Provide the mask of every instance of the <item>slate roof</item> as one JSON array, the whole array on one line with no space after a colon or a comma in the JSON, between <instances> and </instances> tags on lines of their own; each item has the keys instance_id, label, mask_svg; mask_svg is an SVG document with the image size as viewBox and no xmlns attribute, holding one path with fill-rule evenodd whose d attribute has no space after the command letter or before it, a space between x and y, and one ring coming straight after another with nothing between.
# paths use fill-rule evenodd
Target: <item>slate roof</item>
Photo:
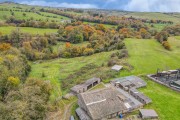
<instances>
[{"instance_id":1,"label":"slate roof","mask_svg":"<svg viewBox=\"0 0 180 120\"><path fill-rule=\"evenodd\" d=\"M97 81L100 81L100 78L98 78L94 77L94 78L89 79L85 82L81 84L76 85L70 89L73 91L78 91L85 87L86 87L91 84L92 84Z\"/></svg>"},{"instance_id":2,"label":"slate roof","mask_svg":"<svg viewBox=\"0 0 180 120\"><path fill-rule=\"evenodd\" d=\"M134 84L136 89L137 88L143 87L147 85L146 82L145 82L140 78L136 76L126 76L128 77L123 77L115 79L110 82L114 83L118 83L125 87L126 86L132 84Z\"/></svg>"},{"instance_id":3,"label":"slate roof","mask_svg":"<svg viewBox=\"0 0 180 120\"><path fill-rule=\"evenodd\" d=\"M155 118L153 117L158 117L157 113L152 109L140 109L139 111L143 118L153 118L151 117Z\"/></svg>"},{"instance_id":4,"label":"slate roof","mask_svg":"<svg viewBox=\"0 0 180 120\"><path fill-rule=\"evenodd\" d=\"M126 103L126 97L121 94L120 92L115 89L111 88L104 88L106 89L102 89L79 94L78 96L79 100L82 100L90 114L89 116L93 119L100 119L107 116L108 115L119 112L125 110L126 110L132 106L128 103Z\"/></svg>"}]
</instances>

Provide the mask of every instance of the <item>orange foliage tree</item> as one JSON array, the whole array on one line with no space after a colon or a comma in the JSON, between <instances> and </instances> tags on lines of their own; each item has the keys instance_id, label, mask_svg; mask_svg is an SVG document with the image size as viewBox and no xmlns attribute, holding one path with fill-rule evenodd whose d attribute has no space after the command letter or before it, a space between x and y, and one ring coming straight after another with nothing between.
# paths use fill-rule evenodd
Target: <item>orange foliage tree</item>
<instances>
[{"instance_id":1,"label":"orange foliage tree","mask_svg":"<svg viewBox=\"0 0 180 120\"><path fill-rule=\"evenodd\" d=\"M8 43L4 43L0 44L0 51L2 51L9 50L11 47L12 46Z\"/></svg>"}]
</instances>

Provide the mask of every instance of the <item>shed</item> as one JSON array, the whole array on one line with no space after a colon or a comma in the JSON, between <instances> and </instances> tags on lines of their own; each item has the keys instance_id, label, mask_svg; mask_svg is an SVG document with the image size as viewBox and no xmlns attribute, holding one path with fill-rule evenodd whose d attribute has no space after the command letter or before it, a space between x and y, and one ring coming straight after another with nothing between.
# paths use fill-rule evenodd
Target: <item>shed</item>
<instances>
[{"instance_id":1,"label":"shed","mask_svg":"<svg viewBox=\"0 0 180 120\"><path fill-rule=\"evenodd\" d=\"M124 67L119 65L118 65L114 65L111 69L112 70L119 71Z\"/></svg>"},{"instance_id":2,"label":"shed","mask_svg":"<svg viewBox=\"0 0 180 120\"><path fill-rule=\"evenodd\" d=\"M139 112L141 113L139 113L142 118L145 119L151 119L158 118L158 116L156 112L152 109L140 109Z\"/></svg>"},{"instance_id":3,"label":"shed","mask_svg":"<svg viewBox=\"0 0 180 120\"><path fill-rule=\"evenodd\" d=\"M142 93L140 92L135 88L131 88L129 91L130 94L142 103L144 104L148 104L152 102L153 101Z\"/></svg>"},{"instance_id":4,"label":"shed","mask_svg":"<svg viewBox=\"0 0 180 120\"><path fill-rule=\"evenodd\" d=\"M95 86L101 82L101 79L99 78L94 77L94 78L89 79L85 82L81 84L79 84L75 86L70 89L71 91L72 92L76 94L82 93L86 91L94 86Z\"/></svg>"}]
</instances>

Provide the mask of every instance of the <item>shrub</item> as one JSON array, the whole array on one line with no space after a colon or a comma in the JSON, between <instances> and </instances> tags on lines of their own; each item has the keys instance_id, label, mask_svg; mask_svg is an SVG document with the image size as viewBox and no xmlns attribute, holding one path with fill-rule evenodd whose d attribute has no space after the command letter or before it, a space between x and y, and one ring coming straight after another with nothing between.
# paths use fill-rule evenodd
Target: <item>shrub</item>
<instances>
[{"instance_id":1,"label":"shrub","mask_svg":"<svg viewBox=\"0 0 180 120\"><path fill-rule=\"evenodd\" d=\"M164 41L163 43L162 41L162 44L165 49L170 50L171 48L171 47L168 41Z\"/></svg>"},{"instance_id":2,"label":"shrub","mask_svg":"<svg viewBox=\"0 0 180 120\"><path fill-rule=\"evenodd\" d=\"M95 51L91 48L87 48L83 51L83 55L92 55L94 52Z\"/></svg>"},{"instance_id":3,"label":"shrub","mask_svg":"<svg viewBox=\"0 0 180 120\"><path fill-rule=\"evenodd\" d=\"M108 64L108 67L115 65L117 62L115 59L111 59L109 60L107 66Z\"/></svg>"},{"instance_id":4,"label":"shrub","mask_svg":"<svg viewBox=\"0 0 180 120\"><path fill-rule=\"evenodd\" d=\"M159 33L154 37L161 43L164 41L167 41L168 37L169 36L167 32L163 31Z\"/></svg>"}]
</instances>

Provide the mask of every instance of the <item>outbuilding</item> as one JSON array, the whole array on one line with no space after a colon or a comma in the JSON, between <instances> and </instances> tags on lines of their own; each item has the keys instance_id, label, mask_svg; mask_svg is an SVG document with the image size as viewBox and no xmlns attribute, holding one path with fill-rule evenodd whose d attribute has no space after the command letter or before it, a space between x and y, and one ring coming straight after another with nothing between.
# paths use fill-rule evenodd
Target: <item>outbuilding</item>
<instances>
[{"instance_id":1,"label":"outbuilding","mask_svg":"<svg viewBox=\"0 0 180 120\"><path fill-rule=\"evenodd\" d=\"M157 119L158 117L157 113L152 109L141 109L140 108L139 113L143 120L144 119Z\"/></svg>"},{"instance_id":2,"label":"outbuilding","mask_svg":"<svg viewBox=\"0 0 180 120\"><path fill-rule=\"evenodd\" d=\"M119 65L115 65L110 69L115 71L119 71L124 67Z\"/></svg>"},{"instance_id":3,"label":"outbuilding","mask_svg":"<svg viewBox=\"0 0 180 120\"><path fill-rule=\"evenodd\" d=\"M77 94L82 93L88 90L94 86L95 86L101 82L101 79L99 78L94 77L94 78L89 79L85 82L81 84L75 86L70 89L72 93Z\"/></svg>"}]
</instances>

